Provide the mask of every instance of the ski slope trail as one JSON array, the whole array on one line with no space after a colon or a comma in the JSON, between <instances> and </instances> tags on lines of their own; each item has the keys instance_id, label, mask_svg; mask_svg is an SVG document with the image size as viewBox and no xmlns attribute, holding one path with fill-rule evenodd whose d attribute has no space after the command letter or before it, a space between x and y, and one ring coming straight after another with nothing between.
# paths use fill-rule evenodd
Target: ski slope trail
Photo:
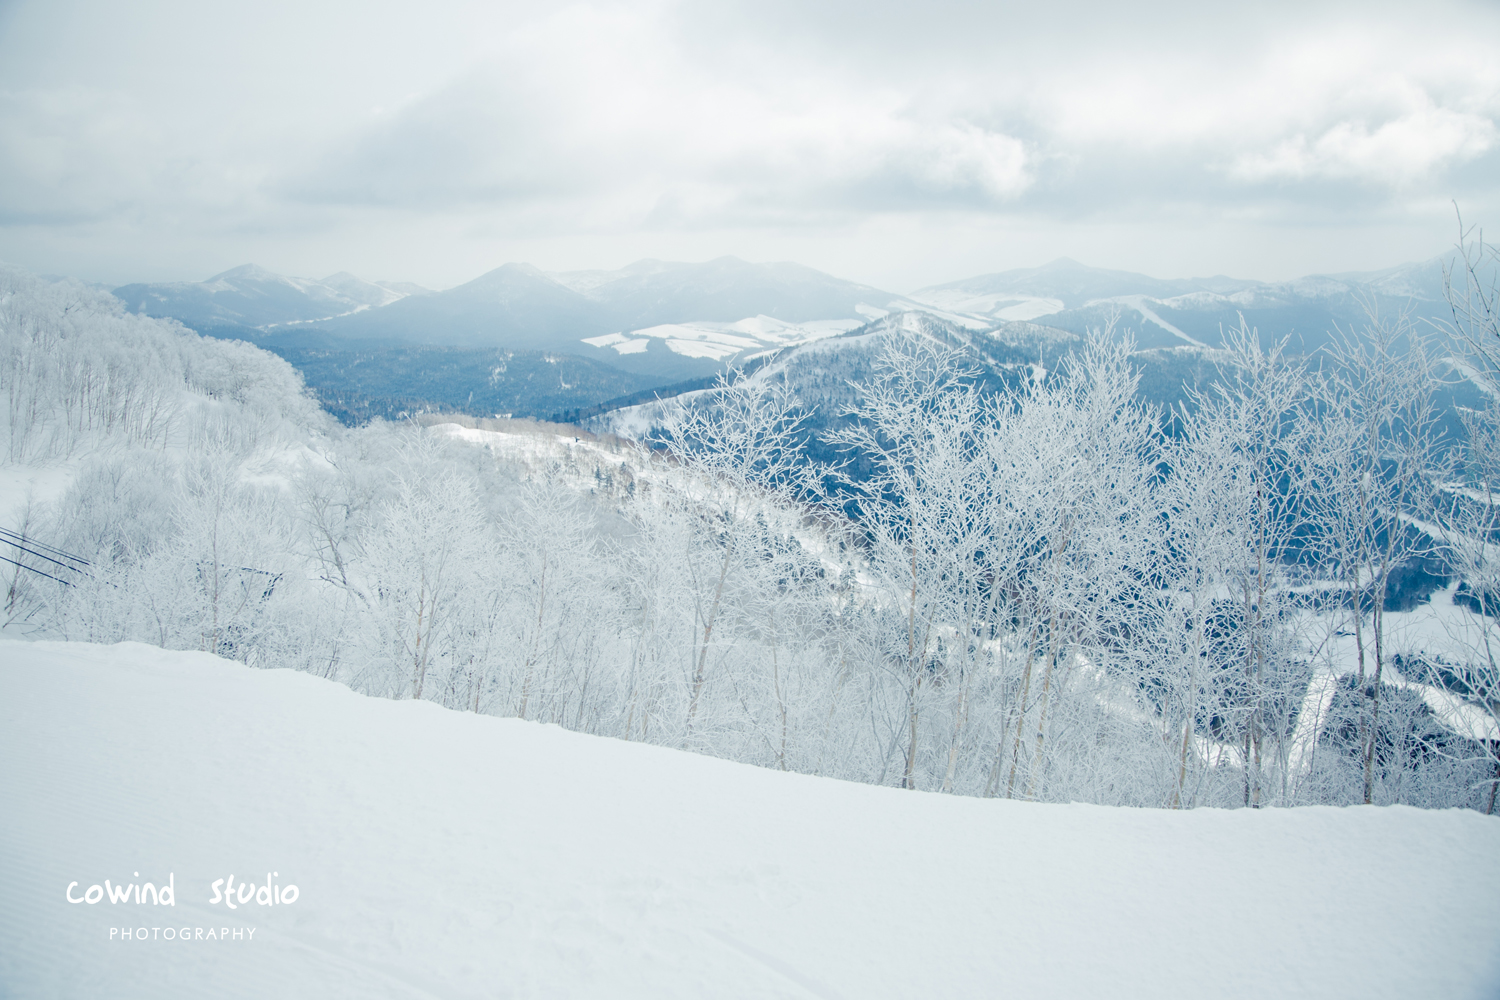
<instances>
[{"instance_id":1,"label":"ski slope trail","mask_svg":"<svg viewBox=\"0 0 1500 1000\"><path fill-rule=\"evenodd\" d=\"M1500 989L1500 818L1405 808L1171 812L960 799L788 774L526 722L456 713L430 704L371 699L311 676L148 647L0 641L0 995L23 997L721 997L864 998L967 997L1257 998L1494 997ZM69 903L95 884L166 883L170 876L176 903ZM211 903L215 879L299 887L291 903Z\"/></svg>"}]
</instances>

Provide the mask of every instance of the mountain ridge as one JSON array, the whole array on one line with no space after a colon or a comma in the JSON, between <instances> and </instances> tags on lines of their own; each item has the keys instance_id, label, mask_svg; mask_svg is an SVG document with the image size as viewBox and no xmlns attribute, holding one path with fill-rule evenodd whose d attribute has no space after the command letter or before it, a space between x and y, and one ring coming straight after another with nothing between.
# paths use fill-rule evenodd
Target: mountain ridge
<instances>
[{"instance_id":1,"label":"mountain ridge","mask_svg":"<svg viewBox=\"0 0 1500 1000\"><path fill-rule=\"evenodd\" d=\"M790 262L753 263L728 255L697 263L643 258L614 270L547 271L525 262L507 262L453 288L435 291L396 282L370 282L344 271L319 280L287 277L250 263L195 282L121 286L115 292L131 311L174 317L207 335L248 340L295 358L312 358L311 352L357 352L365 365L382 350L421 348L576 356L631 376L629 380L589 380L619 388L639 378L660 386L705 378L773 351L836 337L892 314L919 312L974 334L996 332L1013 323L1034 323L1076 335L1111 325L1131 332L1139 350L1220 346L1224 331L1246 322L1268 340L1288 339L1293 351L1313 351L1327 343L1331 330L1363 327L1372 308L1380 315L1436 323L1449 316L1442 285L1452 254L1375 271L1306 276L1277 283L1226 277L1160 279L1130 271L1092 267L1065 256L1035 267L976 275L899 295ZM400 366L393 362L384 384L399 380ZM567 406L591 406L604 400L578 398Z\"/></svg>"}]
</instances>

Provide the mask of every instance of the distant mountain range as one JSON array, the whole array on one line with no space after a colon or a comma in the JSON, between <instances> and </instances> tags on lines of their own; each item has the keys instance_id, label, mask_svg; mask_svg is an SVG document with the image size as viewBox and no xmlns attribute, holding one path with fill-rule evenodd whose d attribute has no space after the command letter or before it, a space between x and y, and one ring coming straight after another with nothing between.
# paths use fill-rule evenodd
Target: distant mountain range
<instances>
[{"instance_id":1,"label":"distant mountain range","mask_svg":"<svg viewBox=\"0 0 1500 1000\"><path fill-rule=\"evenodd\" d=\"M205 334L250 340L292 359L324 397L357 395L368 413L406 410L416 398L451 407L460 403L541 416L596 407L611 395L708 378L730 364L753 364L783 349L856 333L871 323L910 313L983 340L1005 339L1018 323L1076 334L1111 323L1133 333L1140 349L1220 346L1223 330L1245 321L1267 339L1287 338L1296 352L1324 345L1332 329L1362 326L1372 309L1385 316L1405 314L1419 323L1448 316L1443 286L1445 257L1376 272L1315 276L1276 284L1223 277L1166 280L1086 266L1065 257L1040 267L983 275L899 295L790 263L756 264L725 256L702 264L643 260L619 270L548 273L526 264L506 264L454 288L435 292L410 283L367 281L344 272L316 281L279 275L249 264L198 282L126 285L114 291L131 311L175 318ZM417 387L447 385L462 358L489 359L436 398ZM566 355L587 363L584 369L555 366ZM505 380L491 374L498 363L510 373Z\"/></svg>"},{"instance_id":2,"label":"distant mountain range","mask_svg":"<svg viewBox=\"0 0 1500 1000\"><path fill-rule=\"evenodd\" d=\"M910 295L920 303L986 322L1028 320L1079 333L1114 320L1118 327L1132 329L1141 348L1193 345L1214 347L1222 344L1222 330L1238 326L1242 319L1268 339L1288 338L1292 350L1313 350L1325 343L1334 328L1358 328L1369 321L1370 313L1393 318L1404 315L1418 323L1450 316L1444 293L1444 268L1451 263L1450 255L1376 272L1313 276L1276 284L1224 277L1164 280L1127 272L1091 268L1064 257L1041 267L984 275L925 288Z\"/></svg>"},{"instance_id":3,"label":"distant mountain range","mask_svg":"<svg viewBox=\"0 0 1500 1000\"><path fill-rule=\"evenodd\" d=\"M190 326L215 325L267 330L289 324L305 324L387 306L411 295L425 294L427 290L410 283L370 282L343 271L320 280L286 277L249 263L201 281L126 285L112 290L131 312L174 318Z\"/></svg>"},{"instance_id":4,"label":"distant mountain range","mask_svg":"<svg viewBox=\"0 0 1500 1000\"><path fill-rule=\"evenodd\" d=\"M114 292L131 311L175 318L204 333L245 338L269 347L336 349L402 345L561 352L591 358L628 372L676 378L713 371L740 354L822 336L860 324L906 301L895 295L791 263L753 264L728 256L701 264L644 260L617 271L587 271L547 274L527 264L508 264L441 293L394 282L372 283L344 273L318 281L280 276L250 264L200 282L124 286Z\"/></svg>"}]
</instances>

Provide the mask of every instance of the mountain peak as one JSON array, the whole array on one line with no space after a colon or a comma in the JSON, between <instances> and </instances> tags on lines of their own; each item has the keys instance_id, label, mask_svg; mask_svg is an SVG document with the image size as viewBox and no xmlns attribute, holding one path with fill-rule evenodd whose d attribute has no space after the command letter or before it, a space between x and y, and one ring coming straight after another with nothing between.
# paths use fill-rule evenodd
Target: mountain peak
<instances>
[{"instance_id":1,"label":"mountain peak","mask_svg":"<svg viewBox=\"0 0 1500 1000\"><path fill-rule=\"evenodd\" d=\"M248 263L230 269L208 278L207 282L227 280L276 281L282 281L286 280L283 276L253 263Z\"/></svg>"},{"instance_id":2,"label":"mountain peak","mask_svg":"<svg viewBox=\"0 0 1500 1000\"><path fill-rule=\"evenodd\" d=\"M369 281L346 271L342 271L321 279L321 284L354 303L369 307L380 307L402 299L407 293L387 287L378 283Z\"/></svg>"},{"instance_id":3,"label":"mountain peak","mask_svg":"<svg viewBox=\"0 0 1500 1000\"><path fill-rule=\"evenodd\" d=\"M469 285L513 282L519 278L523 278L555 285L559 284L555 279L530 263L520 262L507 262L482 274L465 285Z\"/></svg>"}]
</instances>

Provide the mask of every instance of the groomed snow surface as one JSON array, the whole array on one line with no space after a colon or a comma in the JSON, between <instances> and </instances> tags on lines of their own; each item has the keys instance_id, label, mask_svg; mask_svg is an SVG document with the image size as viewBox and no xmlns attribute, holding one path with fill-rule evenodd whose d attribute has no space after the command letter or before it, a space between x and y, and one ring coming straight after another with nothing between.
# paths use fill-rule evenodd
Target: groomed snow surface
<instances>
[{"instance_id":1,"label":"groomed snow surface","mask_svg":"<svg viewBox=\"0 0 1500 1000\"><path fill-rule=\"evenodd\" d=\"M693 997L1462 998L1500 995L1500 818L1398 807L1179 813L952 798L787 774L520 721L459 714L428 704L370 699L311 676L146 646L0 642L0 994L21 997ZM68 903L93 884L163 882L172 873L177 905ZM268 872L300 897L282 906L209 904L216 878L263 884ZM190 928L190 939L164 940L165 928Z\"/></svg>"}]
</instances>

